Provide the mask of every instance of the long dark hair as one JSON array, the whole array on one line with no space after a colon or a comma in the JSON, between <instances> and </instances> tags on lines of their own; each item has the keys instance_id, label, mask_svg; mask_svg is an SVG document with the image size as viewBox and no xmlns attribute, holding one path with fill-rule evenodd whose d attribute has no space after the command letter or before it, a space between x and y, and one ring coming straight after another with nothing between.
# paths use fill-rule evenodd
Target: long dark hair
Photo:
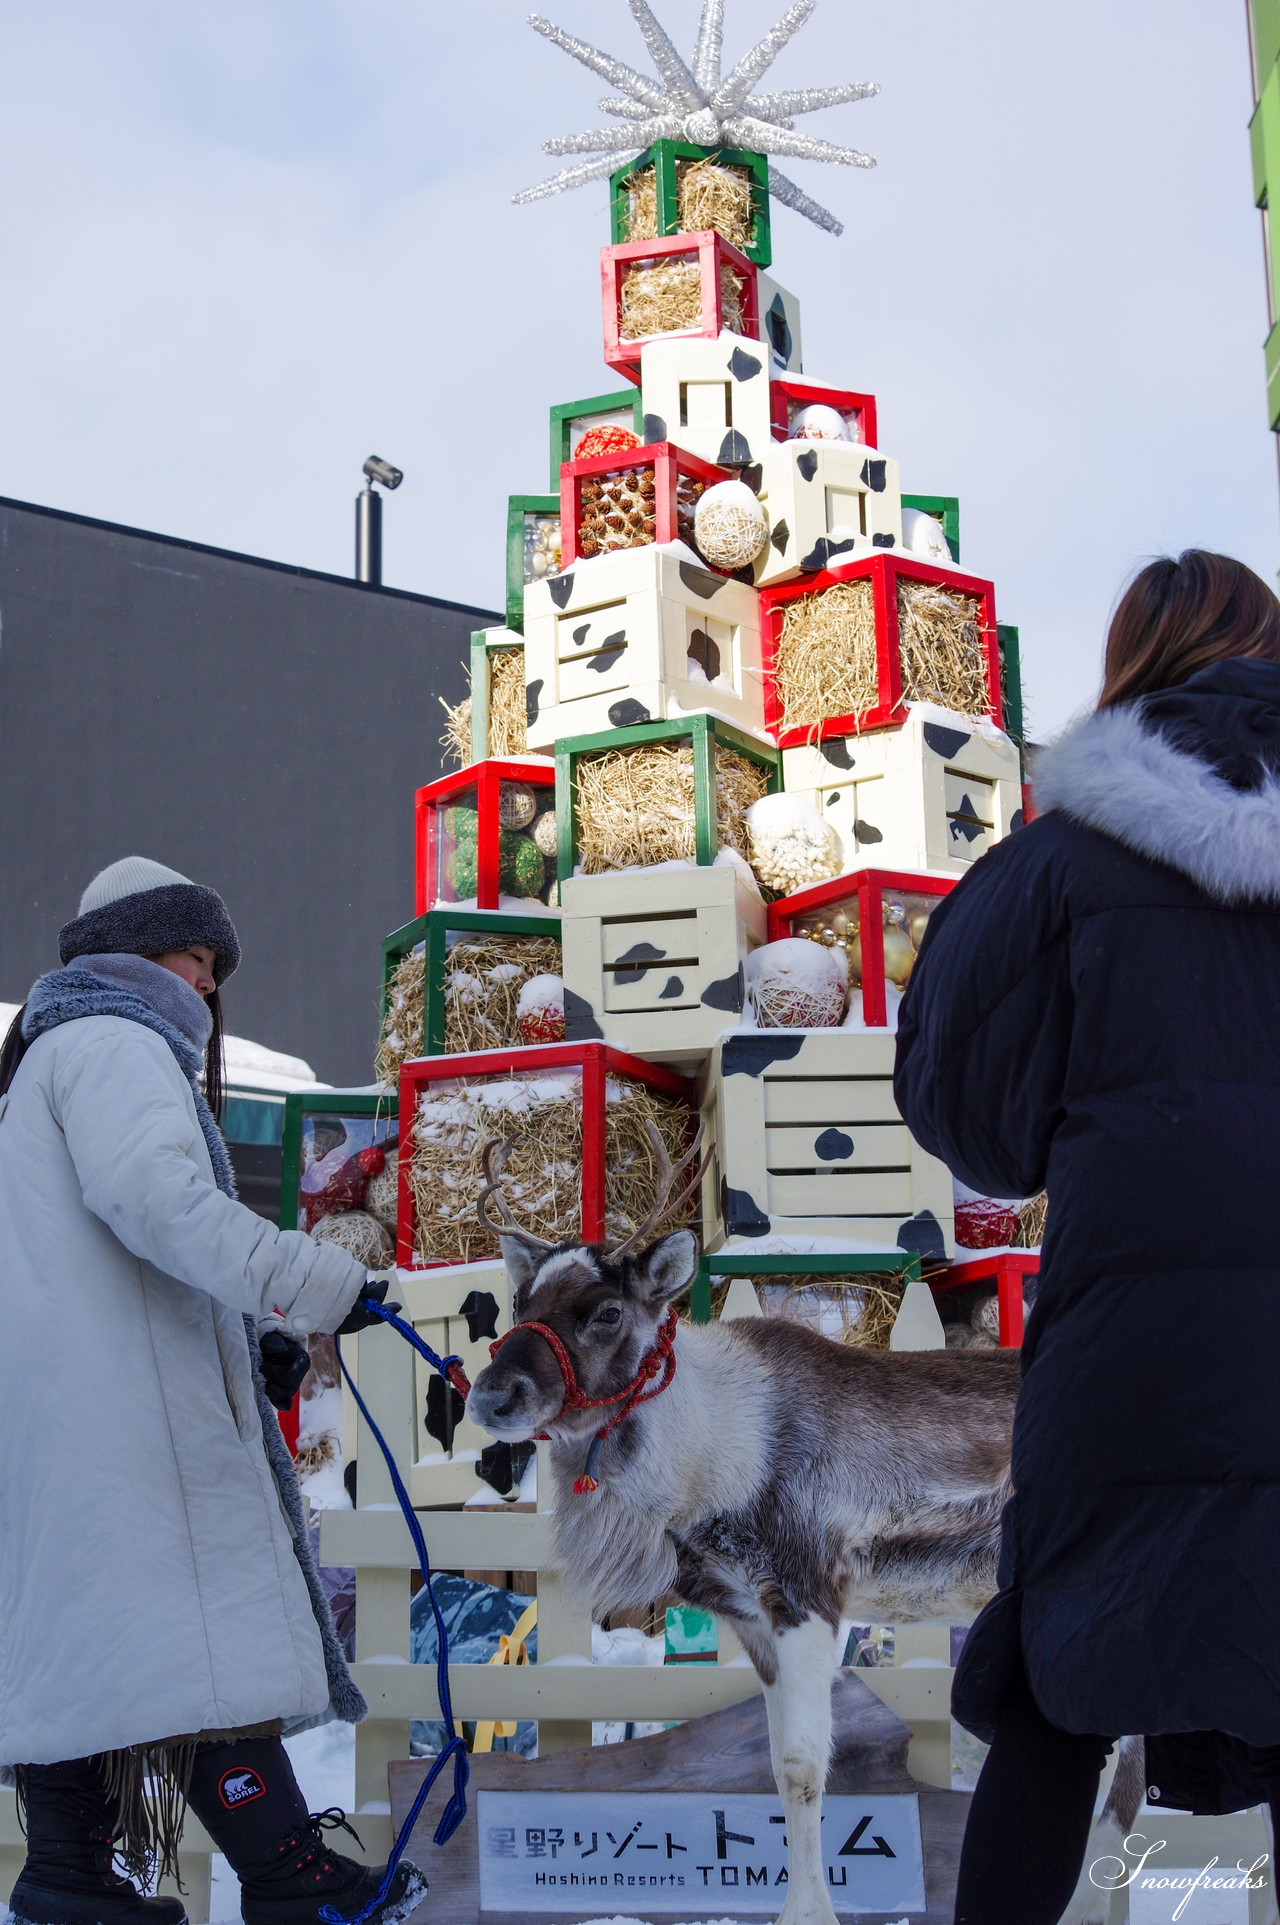
<instances>
[{"instance_id":1,"label":"long dark hair","mask_svg":"<svg viewBox=\"0 0 1280 1925\"><path fill-rule=\"evenodd\" d=\"M1280 662L1280 601L1264 581L1239 560L1208 551L1189 549L1176 558L1161 556L1142 569L1122 595L1111 621L1106 644L1104 681L1097 708L1104 709L1154 691L1179 685L1202 668L1229 658L1250 657Z\"/></svg>"},{"instance_id":2,"label":"long dark hair","mask_svg":"<svg viewBox=\"0 0 1280 1925\"><path fill-rule=\"evenodd\" d=\"M223 1015L219 991L216 987L205 999L212 1016L212 1028L205 1054L204 1079L205 1098L215 1119L220 1122L225 1102L225 1057ZM0 1097L7 1092L30 1045L21 1030L26 1008L25 1002L19 1009L0 1046Z\"/></svg>"}]
</instances>

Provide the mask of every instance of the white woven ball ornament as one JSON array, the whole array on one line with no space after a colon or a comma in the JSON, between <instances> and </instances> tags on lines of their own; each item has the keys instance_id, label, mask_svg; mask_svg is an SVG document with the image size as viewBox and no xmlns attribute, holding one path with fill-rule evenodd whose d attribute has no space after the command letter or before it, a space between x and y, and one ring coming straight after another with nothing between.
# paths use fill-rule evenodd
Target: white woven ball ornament
<instances>
[{"instance_id":1,"label":"white woven ball ornament","mask_svg":"<svg viewBox=\"0 0 1280 1925\"><path fill-rule=\"evenodd\" d=\"M844 1014L847 980L844 952L800 938L785 938L759 946L748 958L748 979L759 1024L763 1028L822 1028L838 1026Z\"/></svg>"},{"instance_id":2,"label":"white woven ball ornament","mask_svg":"<svg viewBox=\"0 0 1280 1925\"><path fill-rule=\"evenodd\" d=\"M538 816L534 822L530 831L532 839L544 856L553 857L557 854L557 825L555 809L548 809Z\"/></svg>"},{"instance_id":3,"label":"white woven ball ornament","mask_svg":"<svg viewBox=\"0 0 1280 1925\"><path fill-rule=\"evenodd\" d=\"M314 1227L311 1234L318 1241L332 1241L369 1269L383 1268L392 1254L391 1240L383 1225L367 1211L348 1211L324 1217Z\"/></svg>"},{"instance_id":4,"label":"white woven ball ornament","mask_svg":"<svg viewBox=\"0 0 1280 1925\"><path fill-rule=\"evenodd\" d=\"M841 873L844 848L838 833L813 805L797 794L779 793L763 796L749 807L745 815L751 867L761 883L785 896Z\"/></svg>"},{"instance_id":5,"label":"white woven ball ornament","mask_svg":"<svg viewBox=\"0 0 1280 1925\"><path fill-rule=\"evenodd\" d=\"M499 821L502 828L512 830L525 829L534 819L538 810L538 796L533 788L517 782L506 782L501 785L499 800Z\"/></svg>"},{"instance_id":6,"label":"white woven ball ornament","mask_svg":"<svg viewBox=\"0 0 1280 1925\"><path fill-rule=\"evenodd\" d=\"M846 420L837 409L827 404L813 403L798 410L791 422L791 438L806 440L853 440Z\"/></svg>"},{"instance_id":7,"label":"white woven ball ornament","mask_svg":"<svg viewBox=\"0 0 1280 1925\"><path fill-rule=\"evenodd\" d=\"M741 481L731 480L712 485L699 497L694 518L695 543L704 558L720 568L735 569L750 565L765 546L768 536L768 522L763 506L749 487Z\"/></svg>"},{"instance_id":8,"label":"white woven ball ornament","mask_svg":"<svg viewBox=\"0 0 1280 1925\"><path fill-rule=\"evenodd\" d=\"M397 1222L398 1194L398 1164L393 1153L381 1172L371 1178L366 1189L365 1206L367 1212L389 1231L394 1233Z\"/></svg>"}]
</instances>

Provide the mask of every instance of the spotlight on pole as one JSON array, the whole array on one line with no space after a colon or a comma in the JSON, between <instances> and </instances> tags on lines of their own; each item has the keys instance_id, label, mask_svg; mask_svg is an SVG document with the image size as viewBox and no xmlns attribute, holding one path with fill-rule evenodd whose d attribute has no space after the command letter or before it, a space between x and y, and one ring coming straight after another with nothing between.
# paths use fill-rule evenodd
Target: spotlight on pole
<instances>
[{"instance_id":1,"label":"spotlight on pole","mask_svg":"<svg viewBox=\"0 0 1280 1925\"><path fill-rule=\"evenodd\" d=\"M375 492L375 482L389 491L398 487L403 479L403 472L374 454L362 464L367 483L356 499L356 579L364 584L378 586L382 580L382 497Z\"/></svg>"}]
</instances>

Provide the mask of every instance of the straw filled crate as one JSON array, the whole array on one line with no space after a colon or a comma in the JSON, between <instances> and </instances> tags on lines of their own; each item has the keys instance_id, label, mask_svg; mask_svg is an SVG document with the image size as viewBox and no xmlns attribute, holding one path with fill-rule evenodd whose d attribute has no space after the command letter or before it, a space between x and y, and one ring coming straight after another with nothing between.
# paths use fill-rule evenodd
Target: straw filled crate
<instances>
[{"instance_id":1,"label":"straw filled crate","mask_svg":"<svg viewBox=\"0 0 1280 1925\"><path fill-rule=\"evenodd\" d=\"M642 396L629 386L623 390L553 405L550 410L550 466L549 485L554 492L559 490L561 469L564 463L578 457L583 441L589 436L586 453L597 452L596 442L613 443L619 447L638 445L644 437L642 422Z\"/></svg>"},{"instance_id":2,"label":"straw filled crate","mask_svg":"<svg viewBox=\"0 0 1280 1925\"><path fill-rule=\"evenodd\" d=\"M672 441L711 462L740 464L759 462L772 440L768 355L764 343L727 333L715 340L683 339L649 341L641 349L641 387L645 441Z\"/></svg>"},{"instance_id":3,"label":"straw filled crate","mask_svg":"<svg viewBox=\"0 0 1280 1925\"><path fill-rule=\"evenodd\" d=\"M759 591L766 723L784 749L823 738L900 725L906 719L906 703L928 702L966 716L987 715L999 725L1001 717L1000 667L993 587L989 582L898 555L880 553L840 563L814 576Z\"/></svg>"},{"instance_id":4,"label":"straw filled crate","mask_svg":"<svg viewBox=\"0 0 1280 1925\"><path fill-rule=\"evenodd\" d=\"M766 913L763 903L734 865L709 868L579 877L561 883L566 1029L570 1039L600 1038L650 1060L696 1064L721 1032L737 1026L746 1002L746 957L765 939Z\"/></svg>"},{"instance_id":5,"label":"straw filled crate","mask_svg":"<svg viewBox=\"0 0 1280 1925\"><path fill-rule=\"evenodd\" d=\"M898 463L869 449L838 440L793 440L766 446L762 464L761 489L768 513L768 539L751 566L755 582L762 587L825 570L841 558L903 548Z\"/></svg>"},{"instance_id":6,"label":"straw filled crate","mask_svg":"<svg viewBox=\"0 0 1280 1925\"><path fill-rule=\"evenodd\" d=\"M775 378L771 384L771 426L773 438L784 443L791 439L846 442L878 448L877 404L873 395L807 382L793 376Z\"/></svg>"},{"instance_id":7,"label":"straw filled crate","mask_svg":"<svg viewBox=\"0 0 1280 1925\"><path fill-rule=\"evenodd\" d=\"M537 712L527 724L530 749L549 753L561 739L601 730L663 721L669 716L707 708L748 730L763 728L759 598L754 588L700 565L676 550L650 544L599 556L527 591L525 673L529 689L537 692Z\"/></svg>"},{"instance_id":8,"label":"straw filled crate","mask_svg":"<svg viewBox=\"0 0 1280 1925\"><path fill-rule=\"evenodd\" d=\"M501 897L545 902L554 876L554 769L547 760L491 758L443 777L417 790L415 798L415 913L421 915L439 903L467 903L481 909L498 909Z\"/></svg>"},{"instance_id":9,"label":"straw filled crate","mask_svg":"<svg viewBox=\"0 0 1280 1925\"><path fill-rule=\"evenodd\" d=\"M402 1316L440 1357L459 1356L464 1372L472 1382L489 1363L489 1344L512 1326L512 1287L500 1260L406 1272L397 1279L396 1292L403 1304ZM497 1470L504 1448L508 1467L511 1453L466 1416L463 1397L420 1357L415 1356L415 1458L408 1481L415 1509L462 1504L482 1493ZM498 1473L493 1495L503 1495L510 1479Z\"/></svg>"},{"instance_id":10,"label":"straw filled crate","mask_svg":"<svg viewBox=\"0 0 1280 1925\"><path fill-rule=\"evenodd\" d=\"M857 1347L886 1349L907 1284L921 1278L921 1257L899 1250L876 1253L823 1251L802 1255L761 1254L738 1246L701 1257L688 1300L691 1321L704 1323L734 1311L733 1296L743 1301L741 1290L730 1293L735 1283L747 1285L761 1314L799 1323L835 1340ZM750 1298L743 1307L750 1313Z\"/></svg>"},{"instance_id":11,"label":"straw filled crate","mask_svg":"<svg viewBox=\"0 0 1280 1925\"><path fill-rule=\"evenodd\" d=\"M680 541L694 547L694 517L699 498L708 487L729 478L727 472L670 441L660 441L626 453L607 453L567 462L562 469L557 527L563 529L563 567L568 570L577 562L636 547Z\"/></svg>"},{"instance_id":12,"label":"straw filled crate","mask_svg":"<svg viewBox=\"0 0 1280 1925\"><path fill-rule=\"evenodd\" d=\"M1016 743L992 725L927 707L913 708L901 728L853 736L826 736L820 742L783 750L784 788L809 800L842 837L846 869L870 860L885 868L942 870L961 875L990 847L1022 824L1021 761Z\"/></svg>"},{"instance_id":13,"label":"straw filled crate","mask_svg":"<svg viewBox=\"0 0 1280 1925\"><path fill-rule=\"evenodd\" d=\"M305 1229L322 1240L333 1240L374 1270L392 1262L397 1211L396 1157L398 1104L396 1094L373 1090L292 1091L285 1096L279 1221L282 1229Z\"/></svg>"},{"instance_id":14,"label":"straw filled crate","mask_svg":"<svg viewBox=\"0 0 1280 1925\"><path fill-rule=\"evenodd\" d=\"M430 1055L465 1053L496 1047L514 1047L565 1040L562 1008L560 920L552 915L526 916L502 912L431 910L388 936L382 944L382 1013L376 1073L379 1082L397 1089L403 1061ZM558 1019L551 1013L558 999L562 1009Z\"/></svg>"},{"instance_id":15,"label":"straw filled crate","mask_svg":"<svg viewBox=\"0 0 1280 1925\"><path fill-rule=\"evenodd\" d=\"M503 1197L520 1228L547 1240L619 1238L644 1217L655 1200L656 1165L646 1123L657 1128L673 1162L690 1146L695 1125L695 1092L685 1077L595 1041L410 1061L401 1072L400 1097L404 1125L399 1163L398 1264L407 1268L498 1257L498 1237L479 1222L474 1205L485 1185L484 1151L494 1138L512 1146L503 1171Z\"/></svg>"},{"instance_id":16,"label":"straw filled crate","mask_svg":"<svg viewBox=\"0 0 1280 1925\"><path fill-rule=\"evenodd\" d=\"M931 913L955 885L953 879L867 869L838 877L773 902L768 909L769 939L802 938L842 952L846 960L854 1011L868 1028L884 1027L890 998L895 1007L910 978Z\"/></svg>"},{"instance_id":17,"label":"straw filled crate","mask_svg":"<svg viewBox=\"0 0 1280 1925\"><path fill-rule=\"evenodd\" d=\"M601 250L601 268L605 361L638 386L640 382L640 343L659 336L678 334L716 339L723 330L754 339L759 339L756 267L712 229L609 246Z\"/></svg>"},{"instance_id":18,"label":"straw filled crate","mask_svg":"<svg viewBox=\"0 0 1280 1925\"><path fill-rule=\"evenodd\" d=\"M764 155L727 148L708 148L674 140L660 140L610 176L612 242L616 244L713 229L759 267L768 267L771 257L768 162Z\"/></svg>"},{"instance_id":19,"label":"straw filled crate","mask_svg":"<svg viewBox=\"0 0 1280 1925\"><path fill-rule=\"evenodd\" d=\"M447 725L440 741L448 757L463 767L493 757L502 759L526 753L529 697L525 687L523 635L511 629L503 627L472 632L470 644L470 694L454 706L443 703Z\"/></svg>"},{"instance_id":20,"label":"straw filled crate","mask_svg":"<svg viewBox=\"0 0 1280 1925\"><path fill-rule=\"evenodd\" d=\"M951 1264L945 1271L928 1279L944 1323L944 1331L960 1327L947 1341L950 1347L971 1347L974 1342L990 1344L993 1339L1002 1347L1020 1347L1024 1332L1024 1299L1028 1308L1032 1291L1028 1291L1028 1280L1039 1277L1040 1252L1025 1250L1004 1250L988 1256Z\"/></svg>"},{"instance_id":21,"label":"straw filled crate","mask_svg":"<svg viewBox=\"0 0 1280 1925\"><path fill-rule=\"evenodd\" d=\"M717 1155L703 1183L703 1221L707 1248L731 1240L799 1232L940 1258L953 1250L953 1191L949 1171L913 1141L892 1096L895 1038L885 1030L827 1030L742 1032L716 1042L700 1079L703 1112Z\"/></svg>"},{"instance_id":22,"label":"straw filled crate","mask_svg":"<svg viewBox=\"0 0 1280 1925\"><path fill-rule=\"evenodd\" d=\"M560 884L577 873L592 876L679 860L708 867L724 847L748 859L745 813L752 803L780 786L780 753L709 714L696 714L671 722L655 723L560 741L555 755Z\"/></svg>"},{"instance_id":23,"label":"straw filled crate","mask_svg":"<svg viewBox=\"0 0 1280 1925\"><path fill-rule=\"evenodd\" d=\"M522 631L524 622L524 596L527 585L559 573L562 565L561 507L559 494L510 496L508 501L506 564L506 617L508 629Z\"/></svg>"}]
</instances>

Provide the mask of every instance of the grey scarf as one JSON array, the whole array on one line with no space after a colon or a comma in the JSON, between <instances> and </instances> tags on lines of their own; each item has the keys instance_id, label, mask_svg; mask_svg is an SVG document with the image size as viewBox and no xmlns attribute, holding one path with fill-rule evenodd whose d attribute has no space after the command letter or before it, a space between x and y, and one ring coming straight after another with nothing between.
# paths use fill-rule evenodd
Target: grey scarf
<instances>
[{"instance_id":1,"label":"grey scarf","mask_svg":"<svg viewBox=\"0 0 1280 1925\"><path fill-rule=\"evenodd\" d=\"M225 1142L198 1083L212 1026L212 1015L202 998L182 978L143 957L113 954L85 956L38 979L28 998L22 1028L28 1041L62 1023L92 1015L113 1015L139 1023L164 1039L187 1077L219 1190L235 1198L235 1179ZM303 1574L323 1644L332 1715L351 1724L367 1715L367 1704L350 1675L318 1573L294 1466L262 1382L257 1327L248 1315L244 1320L266 1453L291 1528L294 1551Z\"/></svg>"}]
</instances>

